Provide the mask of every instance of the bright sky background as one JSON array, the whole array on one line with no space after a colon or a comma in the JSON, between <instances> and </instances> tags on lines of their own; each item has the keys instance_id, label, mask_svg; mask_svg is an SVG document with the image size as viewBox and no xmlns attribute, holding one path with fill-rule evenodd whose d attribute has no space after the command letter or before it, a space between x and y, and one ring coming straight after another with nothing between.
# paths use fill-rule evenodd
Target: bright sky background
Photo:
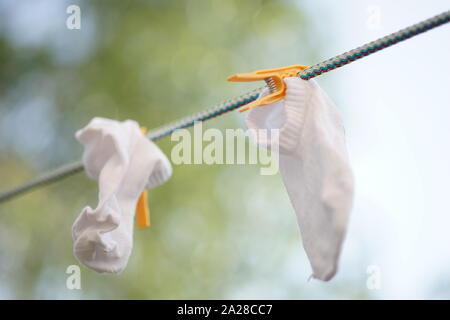
<instances>
[{"instance_id":1,"label":"bright sky background","mask_svg":"<svg viewBox=\"0 0 450 320\"><path fill-rule=\"evenodd\" d=\"M446 25L366 58L322 77L318 81L326 89L343 112L348 140L348 145L356 179L356 198L349 231L341 263L341 270L338 278L361 268L365 264L379 266L381 278L381 289L371 292L375 298L448 298L450 289L450 233L448 229L450 222L450 207L448 192L448 182L450 178L450 124L450 74L450 26ZM306 7L315 26L328 41L329 45L323 48L322 57L328 58L398 30L449 9L448 1L322 1L306 1ZM376 11L379 11L379 26L372 22ZM322 284L313 285L323 288Z\"/></svg>"}]
</instances>

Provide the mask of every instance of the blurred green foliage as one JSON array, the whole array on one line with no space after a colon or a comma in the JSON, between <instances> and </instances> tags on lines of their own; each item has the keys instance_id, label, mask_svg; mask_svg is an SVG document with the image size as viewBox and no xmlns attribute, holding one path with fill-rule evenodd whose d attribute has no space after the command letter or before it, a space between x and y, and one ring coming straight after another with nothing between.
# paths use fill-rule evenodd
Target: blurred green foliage
<instances>
[{"instance_id":1,"label":"blurred green foliage","mask_svg":"<svg viewBox=\"0 0 450 320\"><path fill-rule=\"evenodd\" d=\"M235 84L224 81L229 74L292 64L316 62L320 40L306 36L307 28L300 3L285 1L116 1L80 1L62 2L50 1L24 2L16 8L12 4L0 6L0 122L0 188L4 189L81 156L81 148L72 136L95 115L119 120L134 119L149 129L203 109L253 88L257 84ZM149 193L153 224L149 229L135 231L135 247L127 269L120 275L100 275L82 266L82 290L68 291L65 286L67 266L78 263L72 255L71 225L83 206L96 204L97 185L81 174L0 205L0 298L95 298L130 299L267 298L314 298L306 282L310 270L301 246L295 218L278 176L260 177L258 166L188 165L174 167L173 179ZM65 25L66 5L79 4L82 14L82 30L68 30ZM209 121L205 127L234 128L243 126L241 115L233 114ZM346 289L347 296L362 297L360 291L350 293L342 282L314 290L327 293L321 297L336 297ZM20 41L31 29L50 22L50 26L37 41ZM17 19L26 19L30 14L34 20L22 34L16 30ZM168 154L175 143L166 138L157 144ZM24 15L15 11L39 9Z\"/></svg>"}]
</instances>

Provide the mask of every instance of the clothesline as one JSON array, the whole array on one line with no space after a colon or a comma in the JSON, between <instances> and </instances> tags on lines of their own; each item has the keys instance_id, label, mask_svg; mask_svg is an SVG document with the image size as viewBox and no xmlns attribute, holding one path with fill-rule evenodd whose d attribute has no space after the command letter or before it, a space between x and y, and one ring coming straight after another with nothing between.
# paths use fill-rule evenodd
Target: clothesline
<instances>
[{"instance_id":1,"label":"clothesline","mask_svg":"<svg viewBox=\"0 0 450 320\"><path fill-rule=\"evenodd\" d=\"M322 74L343 66L364 57L439 26L444 24L450 21L450 10L381 38L312 66L298 73L297 76L304 80L308 80ZM149 139L155 141L167 136L177 130L193 126L195 122L208 120L215 117L237 109L250 103L257 99L261 90L267 87L266 86L251 91L236 98L227 101L215 107L196 114L168 124L151 131L146 135ZM83 165L81 160L61 167L31 181L20 185L4 192L0 194L0 203L6 201L24 193L60 180L83 170Z\"/></svg>"}]
</instances>

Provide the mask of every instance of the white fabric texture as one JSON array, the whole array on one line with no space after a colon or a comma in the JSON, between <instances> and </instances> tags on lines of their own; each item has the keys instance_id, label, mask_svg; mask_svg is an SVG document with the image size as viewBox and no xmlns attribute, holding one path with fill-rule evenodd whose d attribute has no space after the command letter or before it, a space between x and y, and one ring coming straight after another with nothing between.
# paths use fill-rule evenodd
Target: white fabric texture
<instances>
[{"instance_id":1,"label":"white fabric texture","mask_svg":"<svg viewBox=\"0 0 450 320\"><path fill-rule=\"evenodd\" d=\"M146 188L152 188L165 182L172 175L172 168L169 161L159 148L142 133L137 122L129 120L121 122L103 118L93 118L88 125L76 133L76 138L84 146L83 161L84 169L89 177L99 181L99 199L97 207L93 209L88 206L84 208L74 223L72 229L74 244L74 254L81 263L94 270L101 273L120 273L126 266L133 247L133 223L137 201L142 191Z\"/></svg>"},{"instance_id":2,"label":"white fabric texture","mask_svg":"<svg viewBox=\"0 0 450 320\"><path fill-rule=\"evenodd\" d=\"M258 145L275 150L275 142L279 151L279 166L283 181L296 214L304 247L313 270L312 278L329 281L336 273L342 244L345 236L347 223L353 200L353 175L349 163L345 141L345 135L343 125L337 109L330 99L314 80L306 81L296 77L284 79L287 88L285 98L270 105L251 109L246 118L247 126L252 129L279 129L279 141L256 134L253 130L253 138ZM267 88L260 96L268 94Z\"/></svg>"}]
</instances>

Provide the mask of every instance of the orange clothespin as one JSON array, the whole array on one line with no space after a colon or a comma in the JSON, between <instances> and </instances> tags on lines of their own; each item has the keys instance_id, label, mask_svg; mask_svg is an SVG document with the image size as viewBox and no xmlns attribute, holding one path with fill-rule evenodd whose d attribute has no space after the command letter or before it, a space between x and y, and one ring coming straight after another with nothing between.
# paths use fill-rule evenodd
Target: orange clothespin
<instances>
[{"instance_id":1,"label":"orange clothespin","mask_svg":"<svg viewBox=\"0 0 450 320\"><path fill-rule=\"evenodd\" d=\"M137 225L139 228L143 228L151 226L150 225L150 212L148 204L148 190L144 190L141 194L138 200L136 207L136 213L135 211ZM144 127L141 127L141 131L145 134L148 130Z\"/></svg>"},{"instance_id":2,"label":"orange clothespin","mask_svg":"<svg viewBox=\"0 0 450 320\"><path fill-rule=\"evenodd\" d=\"M136 208L136 219L137 225L139 228L143 228L151 226L150 225L150 213L148 203L148 190L144 190L141 194L138 200Z\"/></svg>"},{"instance_id":3,"label":"orange clothespin","mask_svg":"<svg viewBox=\"0 0 450 320\"><path fill-rule=\"evenodd\" d=\"M297 73L309 67L308 66L300 65L294 65L272 69L259 70L251 73L237 74L230 77L226 80L236 82L244 82L264 80L267 84L271 93L247 105L238 111L242 112L258 106L264 106L280 100L284 98L286 93L286 87L283 79L287 77L292 77L297 75Z\"/></svg>"}]
</instances>

